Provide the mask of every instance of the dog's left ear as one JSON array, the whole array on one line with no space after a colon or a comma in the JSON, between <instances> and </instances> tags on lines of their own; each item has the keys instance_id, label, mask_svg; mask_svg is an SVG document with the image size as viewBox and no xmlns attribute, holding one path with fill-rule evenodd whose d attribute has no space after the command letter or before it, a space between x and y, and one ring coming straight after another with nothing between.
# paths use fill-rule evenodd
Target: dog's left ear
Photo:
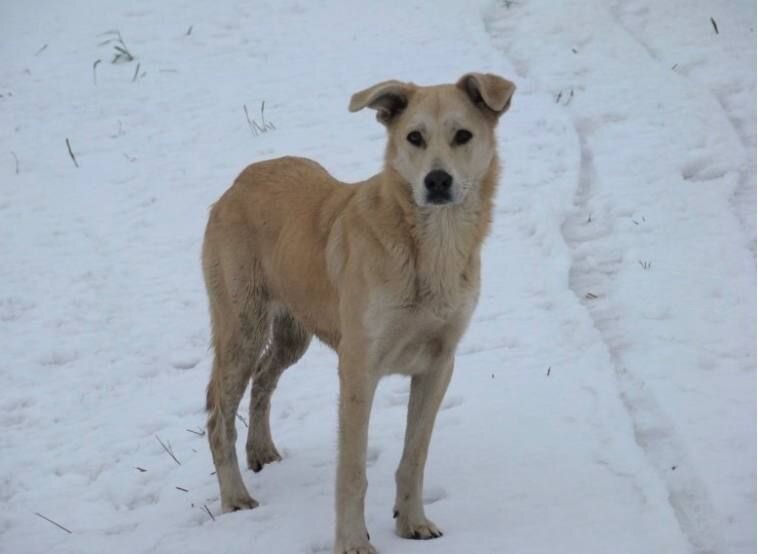
<instances>
[{"instance_id":1,"label":"dog's left ear","mask_svg":"<svg viewBox=\"0 0 758 554\"><path fill-rule=\"evenodd\" d=\"M512 82L494 74L468 73L459 79L457 86L464 91L475 105L493 115L497 118L510 108L512 96L515 90L515 86Z\"/></svg>"},{"instance_id":2,"label":"dog's left ear","mask_svg":"<svg viewBox=\"0 0 758 554\"><path fill-rule=\"evenodd\" d=\"M408 100L414 89L415 85L394 80L382 82L354 94L350 100L349 111L355 112L367 107L377 110L377 119L387 126L408 104Z\"/></svg>"}]
</instances>

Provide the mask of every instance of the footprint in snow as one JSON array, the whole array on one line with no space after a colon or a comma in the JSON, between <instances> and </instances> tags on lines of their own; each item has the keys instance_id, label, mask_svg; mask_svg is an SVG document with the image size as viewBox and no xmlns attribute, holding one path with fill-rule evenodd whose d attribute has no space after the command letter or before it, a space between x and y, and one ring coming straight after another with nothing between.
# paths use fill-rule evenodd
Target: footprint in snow
<instances>
[{"instance_id":1,"label":"footprint in snow","mask_svg":"<svg viewBox=\"0 0 758 554\"><path fill-rule=\"evenodd\" d=\"M170 359L170 362L173 367L177 369L184 370L192 369L199 363L201 358L199 356L189 353L173 353Z\"/></svg>"},{"instance_id":2,"label":"footprint in snow","mask_svg":"<svg viewBox=\"0 0 758 554\"><path fill-rule=\"evenodd\" d=\"M430 487L424 491L422 496L424 505L428 505L433 504L448 497L448 495L445 489L441 487Z\"/></svg>"},{"instance_id":3,"label":"footprint in snow","mask_svg":"<svg viewBox=\"0 0 758 554\"><path fill-rule=\"evenodd\" d=\"M36 305L19 298L10 297L0 299L0 321L9 322L19 320L27 312L33 309Z\"/></svg>"},{"instance_id":4,"label":"footprint in snow","mask_svg":"<svg viewBox=\"0 0 758 554\"><path fill-rule=\"evenodd\" d=\"M440 410L448 410L455 407L462 405L464 402L464 398L458 395L454 395L449 397L444 400L441 406Z\"/></svg>"},{"instance_id":5,"label":"footprint in snow","mask_svg":"<svg viewBox=\"0 0 758 554\"><path fill-rule=\"evenodd\" d=\"M393 393L385 396L384 404L388 407L404 406L408 404L409 399L409 395L406 391L405 393Z\"/></svg>"},{"instance_id":6,"label":"footprint in snow","mask_svg":"<svg viewBox=\"0 0 758 554\"><path fill-rule=\"evenodd\" d=\"M117 525L104 530L104 534L107 536L115 535L119 535L127 533L131 533L135 531L139 525L138 523L134 522L135 523L121 524Z\"/></svg>"},{"instance_id":7,"label":"footprint in snow","mask_svg":"<svg viewBox=\"0 0 758 554\"><path fill-rule=\"evenodd\" d=\"M154 378L159 374L158 370L154 367L148 367L138 373L138 376L143 379L150 379Z\"/></svg>"},{"instance_id":8,"label":"footprint in snow","mask_svg":"<svg viewBox=\"0 0 758 554\"><path fill-rule=\"evenodd\" d=\"M131 511L144 507L150 506L159 503L159 498L158 494L154 493L145 493L147 494L138 495L134 497L130 500L126 502L126 508Z\"/></svg>"},{"instance_id":9,"label":"footprint in snow","mask_svg":"<svg viewBox=\"0 0 758 554\"><path fill-rule=\"evenodd\" d=\"M453 416L448 416L440 419L435 425L435 433L437 429L444 429L451 428L459 426L461 422L460 418Z\"/></svg>"},{"instance_id":10,"label":"footprint in snow","mask_svg":"<svg viewBox=\"0 0 758 554\"><path fill-rule=\"evenodd\" d=\"M722 167L720 167L716 161L707 156L700 156L693 159L682 167L682 177L684 180L697 181L705 181L717 179L723 177L728 171Z\"/></svg>"},{"instance_id":11,"label":"footprint in snow","mask_svg":"<svg viewBox=\"0 0 758 554\"><path fill-rule=\"evenodd\" d=\"M61 350L50 351L40 357L39 362L41 365L48 366L62 366L70 363L78 359L78 353L74 351Z\"/></svg>"},{"instance_id":12,"label":"footprint in snow","mask_svg":"<svg viewBox=\"0 0 758 554\"><path fill-rule=\"evenodd\" d=\"M367 449L366 460L367 466L373 466L379 458L381 453L381 449L377 447L373 446L369 446Z\"/></svg>"},{"instance_id":13,"label":"footprint in snow","mask_svg":"<svg viewBox=\"0 0 758 554\"><path fill-rule=\"evenodd\" d=\"M323 540L316 542L312 542L309 547L305 550L307 554L308 553L313 554L328 553L332 552L331 540Z\"/></svg>"},{"instance_id":14,"label":"footprint in snow","mask_svg":"<svg viewBox=\"0 0 758 554\"><path fill-rule=\"evenodd\" d=\"M16 412L20 410L29 408L36 403L35 399L31 397L20 397L22 398L17 398L7 401L2 405L0 407L0 411Z\"/></svg>"},{"instance_id":15,"label":"footprint in snow","mask_svg":"<svg viewBox=\"0 0 758 554\"><path fill-rule=\"evenodd\" d=\"M16 426L20 426L25 423L26 423L27 419L26 415L21 413L11 412L4 416L0 416L0 424L3 428L7 428Z\"/></svg>"}]
</instances>

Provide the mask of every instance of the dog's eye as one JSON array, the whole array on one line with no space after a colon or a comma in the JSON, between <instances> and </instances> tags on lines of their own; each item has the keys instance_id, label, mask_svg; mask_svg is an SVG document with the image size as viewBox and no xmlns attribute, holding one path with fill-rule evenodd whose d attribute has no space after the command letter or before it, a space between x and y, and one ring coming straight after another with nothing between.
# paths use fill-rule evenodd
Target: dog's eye
<instances>
[{"instance_id":1,"label":"dog's eye","mask_svg":"<svg viewBox=\"0 0 758 554\"><path fill-rule=\"evenodd\" d=\"M457 145L461 145L465 144L470 141L473 136L471 132L464 129L462 129L457 131L454 137L454 143Z\"/></svg>"},{"instance_id":2,"label":"dog's eye","mask_svg":"<svg viewBox=\"0 0 758 554\"><path fill-rule=\"evenodd\" d=\"M423 144L423 138L420 132L416 131L411 131L407 136L407 140L413 145L419 147Z\"/></svg>"}]
</instances>

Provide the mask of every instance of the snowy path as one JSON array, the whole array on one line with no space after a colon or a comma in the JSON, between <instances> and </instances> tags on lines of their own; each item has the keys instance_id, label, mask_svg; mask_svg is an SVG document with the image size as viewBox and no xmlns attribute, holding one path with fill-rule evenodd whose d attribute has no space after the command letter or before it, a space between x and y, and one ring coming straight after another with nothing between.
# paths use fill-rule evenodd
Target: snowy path
<instances>
[{"instance_id":1,"label":"snowy path","mask_svg":"<svg viewBox=\"0 0 758 554\"><path fill-rule=\"evenodd\" d=\"M383 552L658 553L747 553L755 551L755 66L754 4L731 0L712 13L707 2L636 0L629 2L500 2L474 9L466 2L439 2L431 9L398 0L358 11L345 2L188 5L177 0L123 4L109 1L96 4L10 3L0 8L0 206L0 377L5 385L0 400L0 551L9 553L234 552L310 553L331 552L337 385L334 354L319 345L283 377L272 408L274 437L285 461L244 477L261 507L219 517L218 491L205 438L194 433L204 427L203 397L209 369L206 305L197 256L208 207L249 161L291 153L314 157L344 180L362 179L378 169L385 134L369 114L347 114L350 93L390 76L425 83L449 81L474 68L511 76L520 88L499 132L505 167L492 236L486 246L482 296L436 428L426 479L427 512L447 532L442 540L422 543L401 540L392 533L393 473L400 453L409 383L400 378L384 381L377 395L370 439L367 517L374 544ZM119 29L140 64L110 65L111 46L96 46L108 29ZM260 122L258 107L265 99L265 116L277 129L254 137L243 116L243 102ZM69 528L71 535L34 515L36 511ZM180 466L163 450L156 437L170 444ZM80 168L67 156L65 137L69 138Z\"/></svg>"},{"instance_id":2,"label":"snowy path","mask_svg":"<svg viewBox=\"0 0 758 554\"><path fill-rule=\"evenodd\" d=\"M575 129L580 153L574 208L562 230L572 254L570 286L588 310L608 350L622 397L633 420L636 440L666 484L680 526L695 552L750 551L755 547L746 539L755 523L754 490L734 488L733 483L754 483L754 398L744 392L755 387L754 261L744 250L755 247L755 113L754 108L755 74L739 69L755 66L754 34L740 22L740 10L715 14L734 39L725 44L709 27L707 3L620 3L609 8L605 2L584 3L573 12L571 30L562 25L562 13L551 16L535 2L503 9L488 27L527 77L549 74L551 82L536 87L556 94L557 104L563 104ZM526 40L514 30L531 22L533 36L555 35L555 41ZM722 420L727 407L740 424L724 427ZM555 66L556 49L560 53L562 75L546 72ZM691 37L699 22L702 29L694 52ZM736 202L737 218L728 217Z\"/></svg>"}]
</instances>

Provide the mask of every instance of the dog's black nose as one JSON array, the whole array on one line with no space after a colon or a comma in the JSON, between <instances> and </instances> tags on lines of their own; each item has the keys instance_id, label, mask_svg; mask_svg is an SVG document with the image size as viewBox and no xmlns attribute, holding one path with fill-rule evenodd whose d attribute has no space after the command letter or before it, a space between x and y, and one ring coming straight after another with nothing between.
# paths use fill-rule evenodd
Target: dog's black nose
<instances>
[{"instance_id":1,"label":"dog's black nose","mask_svg":"<svg viewBox=\"0 0 758 554\"><path fill-rule=\"evenodd\" d=\"M450 190L452 185L452 176L443 170L433 170L426 175L424 182L427 192L427 197L430 202L435 203L445 203L451 200Z\"/></svg>"},{"instance_id":2,"label":"dog's black nose","mask_svg":"<svg viewBox=\"0 0 758 554\"><path fill-rule=\"evenodd\" d=\"M444 192L450 189L452 182L452 176L443 170L434 170L426 175L424 181L426 189L430 192Z\"/></svg>"}]
</instances>

